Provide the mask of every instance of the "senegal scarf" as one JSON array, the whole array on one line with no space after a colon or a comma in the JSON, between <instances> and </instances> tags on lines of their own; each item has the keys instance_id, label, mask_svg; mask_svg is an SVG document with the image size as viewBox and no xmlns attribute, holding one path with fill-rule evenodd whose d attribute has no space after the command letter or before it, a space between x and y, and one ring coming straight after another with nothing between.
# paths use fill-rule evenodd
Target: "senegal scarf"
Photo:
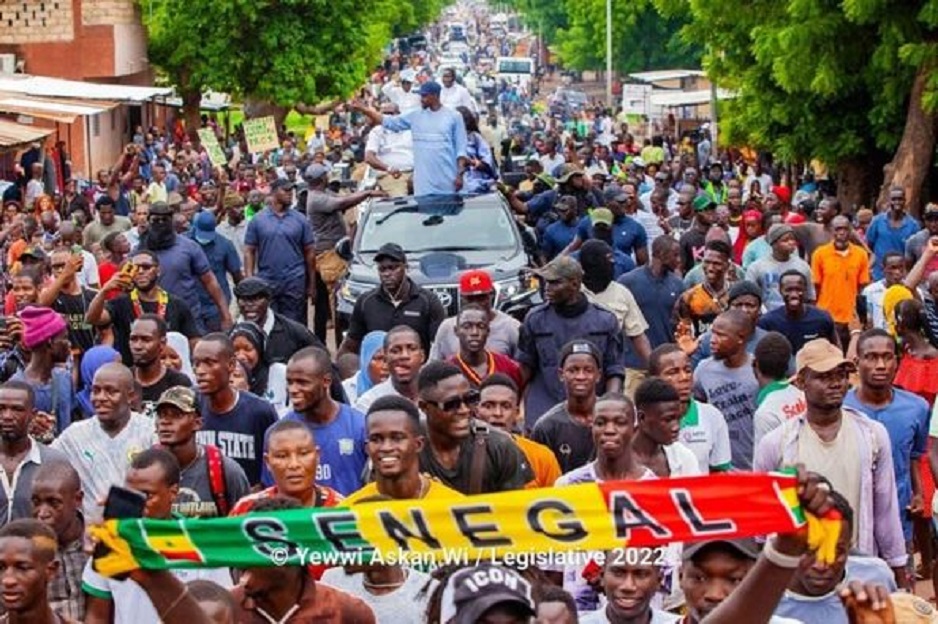
<instances>
[{"instance_id":1,"label":"senegal scarf","mask_svg":"<svg viewBox=\"0 0 938 624\"><path fill-rule=\"evenodd\" d=\"M241 568L280 565L348 565L366 563L417 565L457 563L468 565L483 559L525 556L555 557L555 561L575 551L613 550L624 546L651 547L672 543L735 538L796 531L807 525L810 545L822 556L832 561L839 531L839 516L808 519L798 504L794 475L738 473L651 480L595 483L487 494L456 499L384 501L354 505L348 508L309 508L257 513L219 519L109 520L90 531L109 551L93 561L96 570L107 577L139 569L221 567Z\"/></svg>"}]
</instances>

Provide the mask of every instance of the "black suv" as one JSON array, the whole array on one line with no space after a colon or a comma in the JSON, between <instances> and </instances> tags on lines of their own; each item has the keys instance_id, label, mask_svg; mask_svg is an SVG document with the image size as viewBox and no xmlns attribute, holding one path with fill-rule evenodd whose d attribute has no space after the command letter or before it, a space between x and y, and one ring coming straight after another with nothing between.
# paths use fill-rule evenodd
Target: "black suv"
<instances>
[{"instance_id":1,"label":"black suv","mask_svg":"<svg viewBox=\"0 0 938 624\"><path fill-rule=\"evenodd\" d=\"M521 231L500 193L483 195L403 197L373 200L360 217L354 240L346 239L337 246L341 255L350 258L349 271L341 286L337 300L338 314L348 320L357 297L380 285L373 256L383 244L391 242L401 245L408 257L408 275L417 284L435 293L450 317L458 312L458 286L460 274L468 269L484 269L490 273L497 291L495 306L503 310L510 301L517 301L538 290L528 273L529 258Z\"/></svg>"},{"instance_id":2,"label":"black suv","mask_svg":"<svg viewBox=\"0 0 938 624\"><path fill-rule=\"evenodd\" d=\"M589 98L585 92L570 89L558 88L556 92L549 97L549 112L551 116L566 121L583 111L589 105Z\"/></svg>"}]
</instances>

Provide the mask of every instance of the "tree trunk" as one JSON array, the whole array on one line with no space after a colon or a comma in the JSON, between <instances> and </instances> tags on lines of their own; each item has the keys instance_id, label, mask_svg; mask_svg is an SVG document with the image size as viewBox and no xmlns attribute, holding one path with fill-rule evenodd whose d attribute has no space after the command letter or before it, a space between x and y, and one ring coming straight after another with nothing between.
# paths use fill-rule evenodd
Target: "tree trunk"
<instances>
[{"instance_id":1,"label":"tree trunk","mask_svg":"<svg viewBox=\"0 0 938 624\"><path fill-rule=\"evenodd\" d=\"M246 118L256 118L260 117L273 116L278 130L282 125L290 109L286 107L280 106L246 97L243 104L243 111Z\"/></svg>"},{"instance_id":2,"label":"tree trunk","mask_svg":"<svg viewBox=\"0 0 938 624\"><path fill-rule=\"evenodd\" d=\"M869 160L865 158L856 158L840 162L837 167L837 196L844 211L853 216L859 208L868 207L874 191L874 176L876 172L872 171Z\"/></svg>"},{"instance_id":3,"label":"tree trunk","mask_svg":"<svg viewBox=\"0 0 938 624\"><path fill-rule=\"evenodd\" d=\"M198 144L198 139L197 130L201 127L200 108L202 96L201 89L189 87L180 87L180 93L183 104L183 116L187 134L194 143Z\"/></svg>"},{"instance_id":4,"label":"tree trunk","mask_svg":"<svg viewBox=\"0 0 938 624\"><path fill-rule=\"evenodd\" d=\"M932 162L936 139L936 116L925 111L922 105L922 97L933 69L932 64L924 63L918 68L912 88L903 135L892 161L884 167L884 181L879 193L878 206L886 206L889 190L894 186L900 186L905 190L908 210L913 215L919 215L923 204L924 184Z\"/></svg>"}]
</instances>

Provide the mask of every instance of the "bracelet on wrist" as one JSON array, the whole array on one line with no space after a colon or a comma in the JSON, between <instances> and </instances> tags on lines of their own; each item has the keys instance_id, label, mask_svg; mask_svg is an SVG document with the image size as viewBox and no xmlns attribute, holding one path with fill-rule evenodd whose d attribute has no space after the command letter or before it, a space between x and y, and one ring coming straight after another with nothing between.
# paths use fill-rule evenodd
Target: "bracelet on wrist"
<instances>
[{"instance_id":1,"label":"bracelet on wrist","mask_svg":"<svg viewBox=\"0 0 938 624\"><path fill-rule=\"evenodd\" d=\"M774 547L774 539L769 539L765 544L762 551L764 558L771 563L779 567L786 569L794 569L799 566L802 558L801 556L788 555L780 552Z\"/></svg>"}]
</instances>

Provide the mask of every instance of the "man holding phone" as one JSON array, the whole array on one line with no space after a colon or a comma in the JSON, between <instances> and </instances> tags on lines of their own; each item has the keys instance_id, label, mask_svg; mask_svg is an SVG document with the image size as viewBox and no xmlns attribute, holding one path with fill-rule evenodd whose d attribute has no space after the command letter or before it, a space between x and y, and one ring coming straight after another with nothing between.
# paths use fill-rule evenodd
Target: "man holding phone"
<instances>
[{"instance_id":1,"label":"man holding phone","mask_svg":"<svg viewBox=\"0 0 938 624\"><path fill-rule=\"evenodd\" d=\"M180 468L174 456L165 449L152 448L135 455L125 480L126 488L112 487L105 508L105 517L142 517L150 519L169 519L173 517L172 506L179 490ZM111 622L160 622L161 618L146 592L132 579L119 580L102 576L93 569L93 561L88 561L82 577L82 589L88 595L84 623L89 624L107 624ZM233 585L230 571L225 568L207 569L173 570L173 575L183 582L199 579L210 580L230 589Z\"/></svg>"},{"instance_id":2,"label":"man holding phone","mask_svg":"<svg viewBox=\"0 0 938 624\"><path fill-rule=\"evenodd\" d=\"M131 323L145 314L155 314L165 321L169 331L181 333L191 340L200 336L192 311L183 300L161 288L158 283L161 271L158 255L146 250L139 250L130 257L131 269L121 271L114 275L95 296L88 306L85 315L86 322L99 327L110 324L114 335L113 347L119 351L126 366L134 365L130 346ZM109 301L110 293L121 293Z\"/></svg>"}]
</instances>

